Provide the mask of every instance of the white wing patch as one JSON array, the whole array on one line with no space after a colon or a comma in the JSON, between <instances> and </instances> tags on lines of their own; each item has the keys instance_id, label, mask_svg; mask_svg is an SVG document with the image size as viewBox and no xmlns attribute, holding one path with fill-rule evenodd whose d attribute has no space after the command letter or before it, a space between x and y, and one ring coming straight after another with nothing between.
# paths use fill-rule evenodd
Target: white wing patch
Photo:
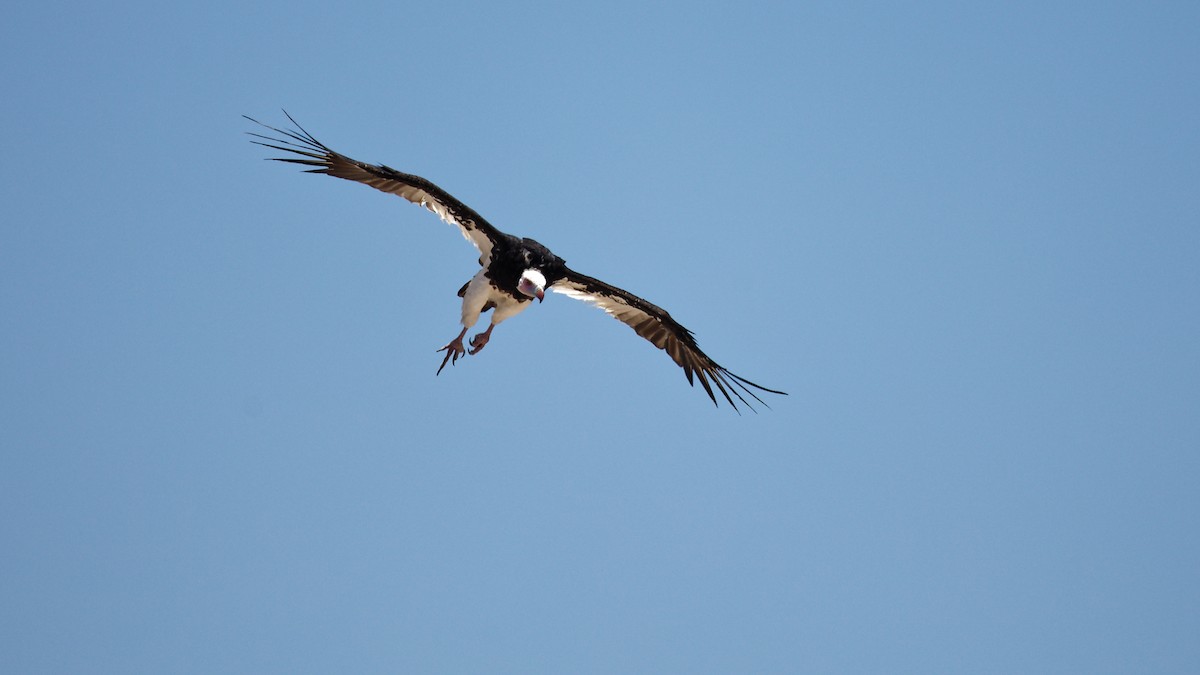
<instances>
[{"instance_id":1,"label":"white wing patch","mask_svg":"<svg viewBox=\"0 0 1200 675\"><path fill-rule=\"evenodd\" d=\"M645 316L644 312L631 307L618 297L595 294L585 290L578 284L568 281L560 281L552 285L549 290L592 304L602 309L612 317L629 324L631 319L638 316Z\"/></svg>"},{"instance_id":2,"label":"white wing patch","mask_svg":"<svg viewBox=\"0 0 1200 675\"><path fill-rule=\"evenodd\" d=\"M492 243L489 238L472 224L470 226L456 218L448 208L425 191L417 187L377 177L362 181L382 191L392 193L428 210L435 214L443 221L458 228L462 235L477 248L484 260L484 266L489 261L492 248Z\"/></svg>"},{"instance_id":3,"label":"white wing patch","mask_svg":"<svg viewBox=\"0 0 1200 675\"><path fill-rule=\"evenodd\" d=\"M699 349L689 331L671 318L664 310L627 292L594 279L588 278L591 283L575 280L568 277L554 283L549 289L599 307L609 315L626 324L640 336L666 352L676 364L682 368L689 383L697 379L715 405L717 401L714 387L736 411L735 397L753 411L753 407L741 393L747 394L759 403L765 403L750 387L773 393L784 393L765 388L729 372L711 359Z\"/></svg>"},{"instance_id":4,"label":"white wing patch","mask_svg":"<svg viewBox=\"0 0 1200 675\"><path fill-rule=\"evenodd\" d=\"M400 172L385 165L374 165L363 163L336 152L319 142L288 116L297 130L278 129L246 117L251 121L277 133L279 137L250 132L254 136L263 140L253 142L262 146L290 153L295 156L272 158L275 160L310 167L307 172L320 173L365 184L378 190L399 196L432 212L444 221L458 227L463 236L475 246L481 255L481 264L486 265L490 260L493 243L488 234L500 236L499 232L468 207L424 178Z\"/></svg>"},{"instance_id":5,"label":"white wing patch","mask_svg":"<svg viewBox=\"0 0 1200 675\"><path fill-rule=\"evenodd\" d=\"M594 293L587 291L581 284L568 280L562 280L551 286L551 290L588 303L603 309L608 315L624 323L657 347L666 350L673 359L683 367L685 363L684 347L658 318L644 310L630 305L620 296Z\"/></svg>"}]
</instances>

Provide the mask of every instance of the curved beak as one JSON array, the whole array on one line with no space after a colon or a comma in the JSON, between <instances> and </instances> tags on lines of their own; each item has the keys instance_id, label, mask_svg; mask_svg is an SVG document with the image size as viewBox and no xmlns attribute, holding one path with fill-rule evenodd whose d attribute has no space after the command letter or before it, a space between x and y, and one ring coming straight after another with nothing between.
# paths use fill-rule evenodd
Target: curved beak
<instances>
[{"instance_id":1,"label":"curved beak","mask_svg":"<svg viewBox=\"0 0 1200 675\"><path fill-rule=\"evenodd\" d=\"M535 295L540 304L544 299L544 289L538 287L535 291Z\"/></svg>"}]
</instances>

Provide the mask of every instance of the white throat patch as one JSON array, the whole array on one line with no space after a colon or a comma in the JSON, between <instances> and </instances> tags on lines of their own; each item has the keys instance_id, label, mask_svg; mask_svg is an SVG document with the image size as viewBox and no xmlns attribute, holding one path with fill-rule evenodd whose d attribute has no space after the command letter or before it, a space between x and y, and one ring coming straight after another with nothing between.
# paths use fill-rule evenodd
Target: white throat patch
<instances>
[{"instance_id":1,"label":"white throat patch","mask_svg":"<svg viewBox=\"0 0 1200 675\"><path fill-rule=\"evenodd\" d=\"M522 275L522 281L527 281L535 287L544 289L546 284L546 279L542 273L535 269L526 269Z\"/></svg>"}]
</instances>

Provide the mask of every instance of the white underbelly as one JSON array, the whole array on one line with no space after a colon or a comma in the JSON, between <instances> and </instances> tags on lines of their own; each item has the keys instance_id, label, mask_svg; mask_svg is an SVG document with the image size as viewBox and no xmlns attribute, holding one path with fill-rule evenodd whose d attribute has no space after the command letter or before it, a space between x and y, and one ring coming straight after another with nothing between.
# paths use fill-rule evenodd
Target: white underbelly
<instances>
[{"instance_id":1,"label":"white underbelly","mask_svg":"<svg viewBox=\"0 0 1200 675\"><path fill-rule=\"evenodd\" d=\"M527 299L523 300L517 300L510 295L501 291L496 290L493 295L493 301L495 305L492 315L491 324L498 324L508 318L520 313L531 305L531 300Z\"/></svg>"},{"instance_id":2,"label":"white underbelly","mask_svg":"<svg viewBox=\"0 0 1200 675\"><path fill-rule=\"evenodd\" d=\"M480 315L489 304L493 306L491 324L497 324L521 312L530 305L531 300L517 300L510 295L494 287L486 276L484 270L480 269L468 284L463 296L462 311L462 324L467 327L471 327L477 322Z\"/></svg>"}]
</instances>

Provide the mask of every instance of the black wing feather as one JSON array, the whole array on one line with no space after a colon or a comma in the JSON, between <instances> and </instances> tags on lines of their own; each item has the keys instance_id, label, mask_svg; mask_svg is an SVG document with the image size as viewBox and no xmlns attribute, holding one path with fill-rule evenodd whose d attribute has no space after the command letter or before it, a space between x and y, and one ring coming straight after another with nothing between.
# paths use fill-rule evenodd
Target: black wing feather
<instances>
[{"instance_id":1,"label":"black wing feather","mask_svg":"<svg viewBox=\"0 0 1200 675\"><path fill-rule=\"evenodd\" d=\"M464 236L480 250L485 266L495 243L507 236L489 223L475 211L427 179L398 171L385 165L375 165L357 161L333 150L317 140L284 111L295 130L275 128L244 115L250 121L276 133L278 137L252 132L248 134L262 140L253 143L295 155L270 159L311 167L307 172L325 174L365 184L382 191L402 197L431 211L447 222L458 227Z\"/></svg>"},{"instance_id":2,"label":"black wing feather","mask_svg":"<svg viewBox=\"0 0 1200 675\"><path fill-rule=\"evenodd\" d=\"M693 333L673 319L668 312L644 299L610 284L565 268L563 275L549 284L551 290L594 304L632 328L636 333L667 353L683 371L692 387L697 379L715 405L719 405L713 385L734 410L740 411L734 398L753 411L753 406L741 393L746 394L762 405L769 407L752 389L786 396L785 392L767 388L734 374L715 362L697 346Z\"/></svg>"}]
</instances>

